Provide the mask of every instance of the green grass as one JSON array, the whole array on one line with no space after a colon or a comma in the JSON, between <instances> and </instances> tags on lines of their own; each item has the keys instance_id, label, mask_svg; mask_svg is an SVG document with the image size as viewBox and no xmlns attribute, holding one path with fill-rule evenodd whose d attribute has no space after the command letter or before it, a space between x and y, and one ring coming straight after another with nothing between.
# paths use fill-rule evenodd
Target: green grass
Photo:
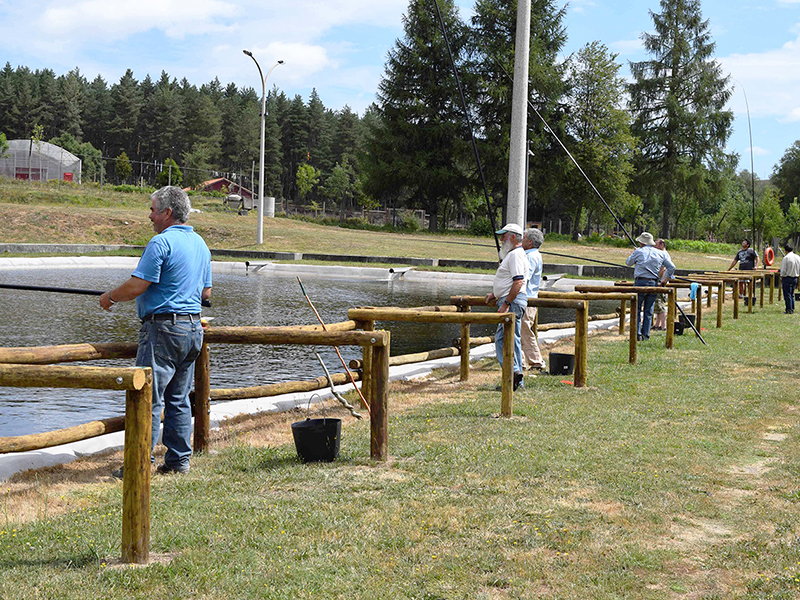
<instances>
[{"instance_id":1,"label":"green grass","mask_svg":"<svg viewBox=\"0 0 800 600\"><path fill-rule=\"evenodd\" d=\"M589 389L577 390L557 377L530 378L514 398L514 418L498 419L500 397L493 389L500 372L492 360L481 365L466 385L441 372L435 382L394 385L390 394L389 463L370 463L368 423L346 423L339 460L331 464L302 465L291 445L257 448L239 442L194 460L192 473L183 477L157 477L153 480L151 553L175 553L172 562L139 569L108 569L106 561L119 555L121 485L112 483L75 488L69 500L85 509L19 526L0 508L0 598L329 598L410 599L493 598L635 599L688 598L796 598L800 592L800 414L797 403L797 321L776 304L733 321L727 303L724 330L706 329L707 348L689 336L676 337L675 349L666 351L661 337L639 346L639 364L627 365L627 342L621 338L590 338ZM404 397L423 401L400 411Z\"/></svg>"}]
</instances>

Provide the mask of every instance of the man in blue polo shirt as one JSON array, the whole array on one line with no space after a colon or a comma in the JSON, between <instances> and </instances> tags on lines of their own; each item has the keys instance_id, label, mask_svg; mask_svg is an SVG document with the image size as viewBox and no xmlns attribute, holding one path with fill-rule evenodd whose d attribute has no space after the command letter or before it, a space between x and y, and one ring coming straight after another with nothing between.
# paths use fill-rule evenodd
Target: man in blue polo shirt
<instances>
[{"instance_id":1,"label":"man in blue polo shirt","mask_svg":"<svg viewBox=\"0 0 800 600\"><path fill-rule=\"evenodd\" d=\"M210 253L203 239L184 223L189 219L190 199L179 187L167 186L152 194L150 219L157 234L150 240L131 278L118 287L100 296L100 307L109 311L114 304L135 299L138 315L142 322L136 361L137 366L151 367L153 371L152 449L158 440L162 407L165 413L162 441L166 447L165 462L157 470L161 473L188 473L191 453L191 410L189 396L193 381L194 363L201 349L203 336L200 320L201 303L211 296L211 276ZM113 474L122 477L121 468Z\"/></svg>"},{"instance_id":2,"label":"man in blue polo shirt","mask_svg":"<svg viewBox=\"0 0 800 600\"><path fill-rule=\"evenodd\" d=\"M675 274L675 266L667 254L655 248L655 243L652 235L648 232L643 232L636 240L640 246L626 259L626 265L634 267L634 285L638 287L646 287L664 285ZM656 294L639 294L637 305L637 340L649 340ZM663 265L665 269L663 276L660 272ZM631 315L631 324L633 327L633 315Z\"/></svg>"}]
</instances>

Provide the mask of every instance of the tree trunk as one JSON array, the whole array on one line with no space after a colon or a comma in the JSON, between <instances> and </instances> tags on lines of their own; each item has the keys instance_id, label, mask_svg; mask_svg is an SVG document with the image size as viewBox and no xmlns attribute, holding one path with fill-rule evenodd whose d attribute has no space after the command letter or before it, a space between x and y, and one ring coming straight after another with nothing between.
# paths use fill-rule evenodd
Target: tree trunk
<instances>
[{"instance_id":1,"label":"tree trunk","mask_svg":"<svg viewBox=\"0 0 800 600\"><path fill-rule=\"evenodd\" d=\"M577 241L579 232L580 222L582 210L582 202L578 202L573 216L572 239L573 241Z\"/></svg>"}]
</instances>

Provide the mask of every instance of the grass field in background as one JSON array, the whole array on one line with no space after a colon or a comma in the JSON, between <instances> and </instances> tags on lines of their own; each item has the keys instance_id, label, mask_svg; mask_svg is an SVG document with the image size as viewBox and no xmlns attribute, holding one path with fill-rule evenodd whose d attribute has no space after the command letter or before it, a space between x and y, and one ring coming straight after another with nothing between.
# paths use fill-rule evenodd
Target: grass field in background
<instances>
[{"instance_id":1,"label":"grass field in background","mask_svg":"<svg viewBox=\"0 0 800 600\"><path fill-rule=\"evenodd\" d=\"M0 598L141 599L165 598L288 599L503 599L507 598L612 599L788 599L800 596L800 411L798 407L798 320L777 303L733 321L727 302L723 329L705 328L706 347L692 336L676 337L674 350L665 350L661 333L639 346L639 363L627 364L627 338L609 334L589 337L589 389L575 389L557 376L531 377L514 397L514 417L500 419L499 369L495 360L482 363L464 384L451 372L438 372L429 381L392 384L389 402L389 462L377 465L369 460L369 424L344 417L341 455L335 463L302 465L297 459L284 421L283 436L264 444L253 443L247 431L230 428L214 452L194 459L188 476L154 477L152 488L152 564L144 568L111 568L120 551L121 485L99 471L82 484L51 491L45 474L0 486ZM40 499L37 517L21 523L8 508L23 488Z\"/></svg>"},{"instance_id":2,"label":"grass field in background","mask_svg":"<svg viewBox=\"0 0 800 600\"><path fill-rule=\"evenodd\" d=\"M255 210L244 216L223 209L222 198L196 197L193 205L202 212L191 214L189 221L212 248L334 254L458 259L491 261L497 258L493 238L462 235L418 233L408 234L348 229L283 218L265 218L262 246L256 244L257 216ZM6 179L0 181L0 242L35 243L67 243L144 245L154 234L148 217L150 202L147 194L123 193L87 186L30 184ZM545 241L542 251L565 256L545 255L545 263L568 264L588 264L581 257L622 265L633 248ZM738 248L731 246L729 253L670 252L678 268L697 270L721 270L727 268Z\"/></svg>"}]
</instances>

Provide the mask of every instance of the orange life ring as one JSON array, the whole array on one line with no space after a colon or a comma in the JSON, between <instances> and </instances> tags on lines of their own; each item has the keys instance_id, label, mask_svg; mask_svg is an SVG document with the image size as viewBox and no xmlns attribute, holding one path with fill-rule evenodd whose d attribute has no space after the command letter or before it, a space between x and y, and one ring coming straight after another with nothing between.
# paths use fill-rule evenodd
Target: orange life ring
<instances>
[{"instance_id":1,"label":"orange life ring","mask_svg":"<svg viewBox=\"0 0 800 600\"><path fill-rule=\"evenodd\" d=\"M773 263L775 258L773 249L771 247L767 247L764 252L764 262L765 266L771 266Z\"/></svg>"}]
</instances>

